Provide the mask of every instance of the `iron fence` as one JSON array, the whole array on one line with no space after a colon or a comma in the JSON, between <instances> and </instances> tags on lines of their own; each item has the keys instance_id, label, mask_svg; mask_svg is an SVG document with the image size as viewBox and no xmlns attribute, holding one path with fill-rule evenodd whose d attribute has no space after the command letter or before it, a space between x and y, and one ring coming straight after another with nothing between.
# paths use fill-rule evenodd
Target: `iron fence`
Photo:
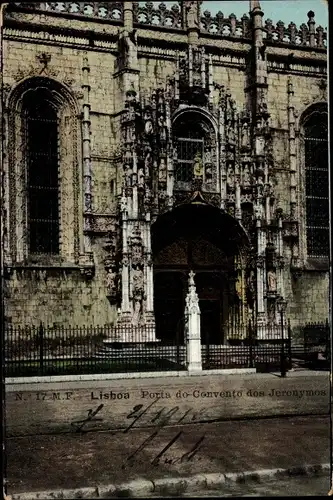
<instances>
[{"instance_id":1,"label":"iron fence","mask_svg":"<svg viewBox=\"0 0 333 500\"><path fill-rule=\"evenodd\" d=\"M225 329L227 341L224 345L213 345L207 332L202 349L202 360L203 370L211 369L254 368L258 371L280 371L283 376L292 364L291 341L291 331L290 324L283 321L283 324L259 325L253 326L251 322L239 325L239 332L242 334L237 338L234 325L230 325L230 330L226 324Z\"/></svg>"},{"instance_id":2,"label":"iron fence","mask_svg":"<svg viewBox=\"0 0 333 500\"><path fill-rule=\"evenodd\" d=\"M187 370L187 350L182 335L176 332L173 340L155 340L155 329L153 325L131 326L126 325L87 327L52 327L41 324L39 327L7 327L5 333L5 376L10 377L21 376L132 372L171 371ZM207 331L203 335L201 348L203 369L254 368L258 371L280 371L283 376L292 367L302 367L316 369L329 369L330 349L328 321L322 324L307 324L303 328L304 343L295 346L292 342L292 330L289 322L283 322L277 325L252 325L251 323L239 325L239 335L237 339L235 325L224 325L224 344L217 345Z\"/></svg>"},{"instance_id":3,"label":"iron fence","mask_svg":"<svg viewBox=\"0 0 333 500\"><path fill-rule=\"evenodd\" d=\"M166 341L150 341L154 336L154 326L144 325L139 327L124 325L115 327L111 326L54 328L42 325L38 327L7 327L5 334L5 373L7 377L22 376L100 373L133 372L179 370L186 369L186 359L185 347L176 342Z\"/></svg>"},{"instance_id":4,"label":"iron fence","mask_svg":"<svg viewBox=\"0 0 333 500\"><path fill-rule=\"evenodd\" d=\"M305 360L308 365L316 366L325 366L328 370L330 367L330 353L331 349L330 344L330 331L328 319L323 323L310 323L303 327L304 351Z\"/></svg>"}]
</instances>

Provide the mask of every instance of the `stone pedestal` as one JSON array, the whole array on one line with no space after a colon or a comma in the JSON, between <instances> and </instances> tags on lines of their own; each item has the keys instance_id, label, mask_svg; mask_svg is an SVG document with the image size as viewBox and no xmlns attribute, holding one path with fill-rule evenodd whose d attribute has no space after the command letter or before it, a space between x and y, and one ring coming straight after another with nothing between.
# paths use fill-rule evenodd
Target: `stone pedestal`
<instances>
[{"instance_id":1,"label":"stone pedestal","mask_svg":"<svg viewBox=\"0 0 333 500\"><path fill-rule=\"evenodd\" d=\"M201 341L200 322L200 312L198 296L196 290L194 280L194 273L192 270L189 274L189 290L186 298L185 317L185 335L187 346L187 370L193 372L203 371L202 370Z\"/></svg>"}]
</instances>

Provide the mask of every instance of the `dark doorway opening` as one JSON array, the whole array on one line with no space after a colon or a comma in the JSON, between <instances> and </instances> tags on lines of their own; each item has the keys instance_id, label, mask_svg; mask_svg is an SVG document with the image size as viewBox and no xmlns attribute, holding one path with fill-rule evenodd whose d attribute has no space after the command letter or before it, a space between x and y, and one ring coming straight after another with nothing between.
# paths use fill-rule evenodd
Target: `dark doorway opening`
<instances>
[{"instance_id":1,"label":"dark doorway opening","mask_svg":"<svg viewBox=\"0 0 333 500\"><path fill-rule=\"evenodd\" d=\"M184 343L184 326L185 300L187 292L189 271L193 270L195 274L196 289L198 294L201 313L201 331L202 343L219 344L225 343L223 322L228 320L231 304L235 303L235 258L242 243L242 236L235 220L230 216L218 209L209 205L183 205L159 217L152 227L152 247L154 258L154 304L157 339Z\"/></svg>"}]
</instances>

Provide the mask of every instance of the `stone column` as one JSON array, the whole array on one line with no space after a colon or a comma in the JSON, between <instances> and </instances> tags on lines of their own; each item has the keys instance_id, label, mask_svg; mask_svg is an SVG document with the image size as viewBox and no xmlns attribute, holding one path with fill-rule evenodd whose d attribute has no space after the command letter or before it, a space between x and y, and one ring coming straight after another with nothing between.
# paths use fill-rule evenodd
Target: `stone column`
<instances>
[{"instance_id":1,"label":"stone column","mask_svg":"<svg viewBox=\"0 0 333 500\"><path fill-rule=\"evenodd\" d=\"M83 93L83 112L82 129L84 176L84 253L91 253L90 227L91 222L90 215L92 211L92 203L91 184L92 180L91 167L91 143L90 139L91 133L90 108L89 95L90 91L89 76L90 69L87 56L85 56L82 69L83 75L83 83L82 87Z\"/></svg>"},{"instance_id":2,"label":"stone column","mask_svg":"<svg viewBox=\"0 0 333 500\"><path fill-rule=\"evenodd\" d=\"M209 54L209 62L208 69L209 67L208 76L209 96L209 105L212 106L213 106L214 102L214 88L213 69L213 65L212 56L213 55Z\"/></svg>"},{"instance_id":3,"label":"stone column","mask_svg":"<svg viewBox=\"0 0 333 500\"><path fill-rule=\"evenodd\" d=\"M153 266L151 244L151 235L150 218L150 214L146 214L146 239L145 243L146 249L146 308L146 324L155 324L154 309L154 293L153 270ZM156 341L155 334L152 340Z\"/></svg>"},{"instance_id":4,"label":"stone column","mask_svg":"<svg viewBox=\"0 0 333 500\"><path fill-rule=\"evenodd\" d=\"M198 294L197 296L194 278L194 271L189 272L188 293L186 297L185 316L185 331L187 346L187 367L188 371L193 372L202 371L201 341L200 320L200 312Z\"/></svg>"},{"instance_id":5,"label":"stone column","mask_svg":"<svg viewBox=\"0 0 333 500\"><path fill-rule=\"evenodd\" d=\"M133 156L133 166L132 181L133 185L132 192L132 209L130 214L130 218L136 220L138 217L138 182L137 161L137 155L135 150L132 154Z\"/></svg>"},{"instance_id":6,"label":"stone column","mask_svg":"<svg viewBox=\"0 0 333 500\"><path fill-rule=\"evenodd\" d=\"M284 298L284 286L283 271L284 267L283 252L283 245L282 224L282 218L278 218L278 236L277 234L278 241L278 270L277 277L278 293L280 297Z\"/></svg>"},{"instance_id":7,"label":"stone column","mask_svg":"<svg viewBox=\"0 0 333 500\"><path fill-rule=\"evenodd\" d=\"M241 221L242 216L241 209L241 197L240 176L239 163L240 162L236 161L235 166L235 218L240 221Z\"/></svg>"},{"instance_id":8,"label":"stone column","mask_svg":"<svg viewBox=\"0 0 333 500\"><path fill-rule=\"evenodd\" d=\"M124 15L124 29L130 31L133 29L133 2L131 1L124 1L123 9Z\"/></svg>"},{"instance_id":9,"label":"stone column","mask_svg":"<svg viewBox=\"0 0 333 500\"><path fill-rule=\"evenodd\" d=\"M224 90L220 88L219 105L219 156L218 160L219 170L220 190L221 198L221 204L220 208L224 210L226 206L227 194L227 187L226 183L227 181L226 162L225 133L225 120L224 111L225 113L224 104Z\"/></svg>"},{"instance_id":10,"label":"stone column","mask_svg":"<svg viewBox=\"0 0 333 500\"><path fill-rule=\"evenodd\" d=\"M264 290L265 276L265 257L264 253L265 245L265 235L263 230L261 226L261 221L257 219L257 237L258 241L257 270L257 325L263 325L266 323L265 318L265 309L264 296L265 288Z\"/></svg>"},{"instance_id":11,"label":"stone column","mask_svg":"<svg viewBox=\"0 0 333 500\"><path fill-rule=\"evenodd\" d=\"M205 51L204 47L202 47L201 52L201 75L202 87L205 88L206 86L206 64Z\"/></svg>"},{"instance_id":12,"label":"stone column","mask_svg":"<svg viewBox=\"0 0 333 500\"><path fill-rule=\"evenodd\" d=\"M292 221L296 220L300 220L297 208L297 171L296 148L295 119L295 110L293 101L294 93L291 77L288 80L288 117L289 139L289 157L290 179L290 217ZM291 248L292 260L292 265L297 265L299 256L299 242L294 241Z\"/></svg>"},{"instance_id":13,"label":"stone column","mask_svg":"<svg viewBox=\"0 0 333 500\"><path fill-rule=\"evenodd\" d=\"M122 290L121 313L121 321L125 321L130 318L131 313L130 309L129 294L129 270L128 247L128 229L127 212L125 207L123 205L122 210L122 229L123 249L122 272Z\"/></svg>"},{"instance_id":14,"label":"stone column","mask_svg":"<svg viewBox=\"0 0 333 500\"><path fill-rule=\"evenodd\" d=\"M173 154L171 138L172 134L171 112L170 107L169 94L165 101L165 105L166 125L168 132L167 154L166 163L166 169L167 173L166 180L166 188L168 200L168 206L171 208L173 205L174 174Z\"/></svg>"},{"instance_id":15,"label":"stone column","mask_svg":"<svg viewBox=\"0 0 333 500\"><path fill-rule=\"evenodd\" d=\"M188 53L188 69L189 73L188 77L189 81L189 87L192 87L193 85L193 51L192 46L189 46Z\"/></svg>"}]
</instances>

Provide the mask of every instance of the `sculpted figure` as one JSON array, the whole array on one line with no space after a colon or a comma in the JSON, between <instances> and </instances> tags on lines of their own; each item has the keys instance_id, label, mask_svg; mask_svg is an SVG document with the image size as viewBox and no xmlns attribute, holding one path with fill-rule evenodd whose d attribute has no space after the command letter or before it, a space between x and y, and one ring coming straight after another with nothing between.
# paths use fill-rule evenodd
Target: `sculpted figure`
<instances>
[{"instance_id":1,"label":"sculpted figure","mask_svg":"<svg viewBox=\"0 0 333 500\"><path fill-rule=\"evenodd\" d=\"M249 127L247 122L244 122L242 129L242 137L241 146L244 148L249 148L250 146L250 132Z\"/></svg>"},{"instance_id":2,"label":"sculpted figure","mask_svg":"<svg viewBox=\"0 0 333 500\"><path fill-rule=\"evenodd\" d=\"M125 195L124 194L121 198L120 203L120 209L122 213L126 212L127 210L127 199Z\"/></svg>"},{"instance_id":3,"label":"sculpted figure","mask_svg":"<svg viewBox=\"0 0 333 500\"><path fill-rule=\"evenodd\" d=\"M233 165L231 164L229 164L227 168L227 184L229 187L233 187L234 185L234 172Z\"/></svg>"},{"instance_id":4,"label":"sculpted figure","mask_svg":"<svg viewBox=\"0 0 333 500\"><path fill-rule=\"evenodd\" d=\"M276 292L277 290L277 284L276 275L274 271L270 270L271 271L268 271L267 275L268 291L271 292Z\"/></svg>"},{"instance_id":5,"label":"sculpted figure","mask_svg":"<svg viewBox=\"0 0 333 500\"><path fill-rule=\"evenodd\" d=\"M243 176L243 184L246 188L247 187L250 185L251 179L250 172L248 164L246 164L244 165Z\"/></svg>"},{"instance_id":6,"label":"sculpted figure","mask_svg":"<svg viewBox=\"0 0 333 500\"><path fill-rule=\"evenodd\" d=\"M134 326L138 326L140 321L141 313L141 302L140 300L136 300L134 303L134 309L132 319L132 323Z\"/></svg>"},{"instance_id":7,"label":"sculpted figure","mask_svg":"<svg viewBox=\"0 0 333 500\"><path fill-rule=\"evenodd\" d=\"M202 178L203 176L203 169L202 160L200 156L200 154L197 154L194 161L194 167L193 171L195 179L196 178Z\"/></svg>"},{"instance_id":8,"label":"sculpted figure","mask_svg":"<svg viewBox=\"0 0 333 500\"><path fill-rule=\"evenodd\" d=\"M199 27L198 16L198 10L199 6L197 1L184 1L184 5L186 14L186 20L187 28L197 28Z\"/></svg>"}]
</instances>

